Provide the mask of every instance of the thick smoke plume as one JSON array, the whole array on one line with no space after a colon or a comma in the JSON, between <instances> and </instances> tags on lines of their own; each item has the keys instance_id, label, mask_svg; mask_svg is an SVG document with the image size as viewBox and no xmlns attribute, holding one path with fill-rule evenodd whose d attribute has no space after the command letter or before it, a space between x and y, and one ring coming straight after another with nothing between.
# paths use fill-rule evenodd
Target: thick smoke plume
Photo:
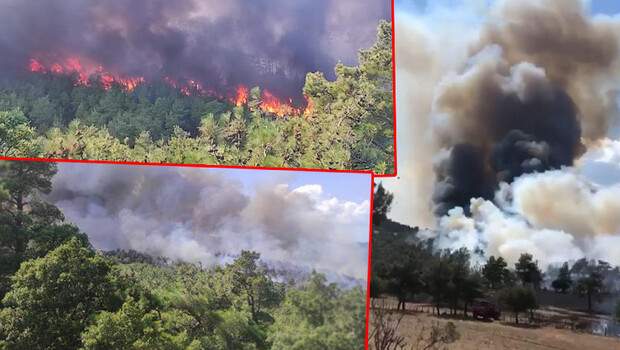
<instances>
[{"instance_id":1,"label":"thick smoke plume","mask_svg":"<svg viewBox=\"0 0 620 350\"><path fill-rule=\"evenodd\" d=\"M283 185L260 185L251 193L242 190L241 183L232 180L215 170L197 169L61 164L53 183L53 190L47 199L62 209L65 216L83 230L96 248L105 250L131 249L157 256L209 264L221 262L221 256L237 255L242 249L258 251L266 261L285 262L298 266L334 272L362 279L366 276L367 242L358 238L368 235L369 201L357 203L326 196L320 185L309 185L293 188Z\"/></svg>"},{"instance_id":2,"label":"thick smoke plume","mask_svg":"<svg viewBox=\"0 0 620 350\"><path fill-rule=\"evenodd\" d=\"M401 142L411 155L404 169L402 186L397 184L396 192L405 191L408 200L417 202L406 215L413 216L412 224L436 228L439 244L444 247L466 246L488 250L487 254L501 254L512 258L528 251L549 262L588 255L620 262L617 256L604 248L605 244L618 239L620 227L609 218L620 215L620 208L610 199L617 190L613 185L620 182L619 172L610 180L610 169L600 166L601 162L584 161L603 148L613 153L613 147L608 147L619 119L617 96L620 89L620 18L589 15L588 2L577 0L499 0L488 9L472 8L466 0L462 8L448 10L439 3L431 5L424 14L404 14L397 9L396 24L397 107L401 123L407 127L400 135L413 135ZM525 186L528 182L528 192L539 201L525 200ZM606 184L594 180L604 176ZM557 187L546 186L557 181ZM585 219L580 226L577 218ZM580 201L588 201L589 207Z\"/></svg>"},{"instance_id":3,"label":"thick smoke plume","mask_svg":"<svg viewBox=\"0 0 620 350\"><path fill-rule=\"evenodd\" d=\"M326 0L177 0L173 1L159 0L58 0L40 1L0 0L0 68L4 73L24 71L33 55L44 61L55 61L76 57L96 62L116 73L122 75L196 80L206 87L214 89L235 88L237 84L266 87L283 97L300 93L306 72L320 71L330 74L338 60L350 64L355 62L358 50L370 46L374 40L379 20L390 18L390 1Z\"/></svg>"},{"instance_id":4,"label":"thick smoke plume","mask_svg":"<svg viewBox=\"0 0 620 350\"><path fill-rule=\"evenodd\" d=\"M442 215L455 206L466 206L472 190L476 196L488 198L502 181L510 181L521 174L572 165L575 158L583 152L582 137L586 140L594 140L606 136L611 116L615 116L617 107L612 95L617 89L620 66L618 45L620 38L620 27L618 21L589 19L579 0L559 1L529 1L501 1L475 39L468 43L464 61L437 81L432 103L432 117L436 122L433 135L439 147L451 149L453 154L442 161L448 164L437 167L437 184L434 196L436 214Z\"/></svg>"},{"instance_id":5,"label":"thick smoke plume","mask_svg":"<svg viewBox=\"0 0 620 350\"><path fill-rule=\"evenodd\" d=\"M615 265L620 265L620 252L617 248L620 242L620 183L609 187L597 188L589 181L575 171L552 171L521 177L510 185L504 184L497 193L494 201L485 200L480 198L472 199L470 204L471 216L466 216L461 208L452 209L448 214L440 219L438 230L439 245L443 247L459 248L465 246L473 251L482 250L488 255L502 256L511 262L516 262L521 253L528 252L537 257L543 267L553 263L557 265L569 260L576 260L583 257L602 258Z\"/></svg>"}]
</instances>

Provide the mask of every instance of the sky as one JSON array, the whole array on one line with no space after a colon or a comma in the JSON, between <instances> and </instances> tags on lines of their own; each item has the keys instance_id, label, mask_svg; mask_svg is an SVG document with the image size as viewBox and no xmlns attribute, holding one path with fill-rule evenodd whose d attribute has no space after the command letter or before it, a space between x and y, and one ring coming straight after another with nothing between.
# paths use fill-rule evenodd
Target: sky
<instances>
[{"instance_id":1,"label":"sky","mask_svg":"<svg viewBox=\"0 0 620 350\"><path fill-rule=\"evenodd\" d=\"M592 0L591 8L592 14L606 14L611 15L620 13L620 1L612 0Z\"/></svg>"},{"instance_id":2,"label":"sky","mask_svg":"<svg viewBox=\"0 0 620 350\"><path fill-rule=\"evenodd\" d=\"M244 186L244 191L252 191L258 184L267 183L286 183L293 187L297 187L309 184L316 184L321 185L326 195L335 197L345 200L359 202L369 199L370 193L370 180L369 175L365 174L349 173L335 173L279 170L267 170L261 171L257 170L235 169L220 169L223 176L233 179L238 179Z\"/></svg>"},{"instance_id":3,"label":"sky","mask_svg":"<svg viewBox=\"0 0 620 350\"><path fill-rule=\"evenodd\" d=\"M395 11L398 13L408 12L417 13L427 10L430 6L453 7L458 7L464 4L473 4L476 6L484 6L484 4L493 3L493 0L437 0L433 1L425 0L395 0ZM620 13L620 1L614 0L590 0L590 9L593 14L603 14L612 15Z\"/></svg>"},{"instance_id":4,"label":"sky","mask_svg":"<svg viewBox=\"0 0 620 350\"><path fill-rule=\"evenodd\" d=\"M221 256L235 256L242 250L258 251L264 260L272 262L294 263L301 267L362 279L366 277L370 219L371 176L367 174L309 172L303 171L201 168L183 167L162 167L108 164L58 163L58 172L53 179L52 192L45 198L60 208L69 222L73 223L86 233L94 247L101 250L130 249L156 256L164 256L171 259L202 263L206 265L222 263Z\"/></svg>"}]
</instances>

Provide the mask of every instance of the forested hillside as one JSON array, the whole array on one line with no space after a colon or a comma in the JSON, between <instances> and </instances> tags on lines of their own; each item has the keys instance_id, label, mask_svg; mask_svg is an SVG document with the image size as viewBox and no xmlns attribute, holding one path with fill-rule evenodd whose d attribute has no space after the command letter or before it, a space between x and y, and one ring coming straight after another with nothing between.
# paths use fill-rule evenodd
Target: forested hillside
<instances>
[{"instance_id":1,"label":"forested hillside","mask_svg":"<svg viewBox=\"0 0 620 350\"><path fill-rule=\"evenodd\" d=\"M152 81L140 81L130 87L120 82L108 81L104 75L91 75L85 84L84 77L73 74L57 74L54 69L43 71L36 61L31 62L31 72L17 77L8 77L0 81L0 133L7 135L19 131L22 138L36 144L36 156L59 158L121 160L147 162L228 164L235 165L340 169L371 169L378 173L393 173L393 126L391 24L383 21L379 26L377 41L371 49L359 51L359 66L350 67L340 64L335 67L336 79L329 82L322 73L309 73L302 93L306 100L304 106L281 105L259 87L238 91L239 95L232 99L203 92L199 86L181 87L166 77ZM10 149L1 144L0 154L7 156L33 156L26 151Z\"/></svg>"},{"instance_id":2,"label":"forested hillside","mask_svg":"<svg viewBox=\"0 0 620 350\"><path fill-rule=\"evenodd\" d=\"M42 196L50 191L56 168L52 163L6 162L0 164L0 349L220 349L364 349L365 292L359 286L345 290L327 282L323 275L314 272L304 281L291 282L275 273L262 262L259 253L243 251L230 263L209 267L148 256L132 251L98 252L90 244L87 235L74 226L66 223L60 210L42 200Z\"/></svg>"}]
</instances>

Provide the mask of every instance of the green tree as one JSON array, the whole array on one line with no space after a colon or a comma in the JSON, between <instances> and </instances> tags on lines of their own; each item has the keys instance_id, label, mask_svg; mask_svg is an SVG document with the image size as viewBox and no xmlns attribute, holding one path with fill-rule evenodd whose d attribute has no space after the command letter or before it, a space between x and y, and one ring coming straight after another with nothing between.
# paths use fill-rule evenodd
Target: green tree
<instances>
[{"instance_id":1,"label":"green tree","mask_svg":"<svg viewBox=\"0 0 620 350\"><path fill-rule=\"evenodd\" d=\"M515 316L515 322L519 324L519 313L526 312L526 311L536 309L538 305L534 291L531 288L519 286L512 287L502 290L499 295L499 301L513 312Z\"/></svg>"},{"instance_id":2,"label":"green tree","mask_svg":"<svg viewBox=\"0 0 620 350\"><path fill-rule=\"evenodd\" d=\"M482 292L483 286L483 280L482 276L478 273L471 273L467 276L462 285L461 297L464 303L464 315L467 316L468 314L468 306L472 304L475 300L484 296L484 293Z\"/></svg>"},{"instance_id":3,"label":"green tree","mask_svg":"<svg viewBox=\"0 0 620 350\"><path fill-rule=\"evenodd\" d=\"M427 265L427 270L425 271L424 278L427 293L432 297L432 301L439 316L440 313L440 308L443 303L447 301L448 295L448 286L450 282L450 278L451 274L449 261L445 256L449 252L437 252L429 261Z\"/></svg>"},{"instance_id":4,"label":"green tree","mask_svg":"<svg viewBox=\"0 0 620 350\"><path fill-rule=\"evenodd\" d=\"M389 213L394 198L393 194L389 192L384 188L382 183L379 183L373 197L373 225L379 226L383 221L387 219L387 214Z\"/></svg>"},{"instance_id":5,"label":"green tree","mask_svg":"<svg viewBox=\"0 0 620 350\"><path fill-rule=\"evenodd\" d=\"M587 300L587 308L588 312L592 312L592 298L596 295L602 292L603 286L603 277L600 272L593 268L587 276L580 278L577 282L576 288L579 293L586 296Z\"/></svg>"},{"instance_id":6,"label":"green tree","mask_svg":"<svg viewBox=\"0 0 620 350\"><path fill-rule=\"evenodd\" d=\"M538 262L533 260L533 255L526 253L522 253L517 263L515 263L515 271L519 279L524 286L531 286L535 288L535 289L539 289L540 285L542 281L542 272L538 266Z\"/></svg>"},{"instance_id":7,"label":"green tree","mask_svg":"<svg viewBox=\"0 0 620 350\"><path fill-rule=\"evenodd\" d=\"M83 350L158 350L172 350L177 349L182 350L199 349L200 341L189 341L187 333L183 332L175 335L166 329L158 312L150 308L148 302L128 298L118 312L103 311L96 316L95 322L82 333Z\"/></svg>"},{"instance_id":8,"label":"green tree","mask_svg":"<svg viewBox=\"0 0 620 350\"><path fill-rule=\"evenodd\" d=\"M39 251L35 255L40 256L55 248L71 236L75 236L76 232L67 227L56 227L63 219L62 213L54 206L40 199L40 195L48 193L51 189L51 179L55 172L55 168L51 163L39 162L4 161L0 163L0 299L7 292L10 285L10 276L16 271L23 260L33 256L35 250ZM54 237L49 236L52 231L60 236Z\"/></svg>"},{"instance_id":9,"label":"green tree","mask_svg":"<svg viewBox=\"0 0 620 350\"><path fill-rule=\"evenodd\" d=\"M20 228L25 225L32 224L48 225L63 220L63 214L55 207L40 199L40 195L50 193L52 188L51 180L56 173L56 167L53 163L41 162L4 161L0 163L0 184L5 191L5 195L0 204L2 207L3 221L8 222Z\"/></svg>"},{"instance_id":10,"label":"green tree","mask_svg":"<svg viewBox=\"0 0 620 350\"><path fill-rule=\"evenodd\" d=\"M395 260L381 272L386 280L386 291L391 294L396 296L398 300L397 310L405 310L406 302L411 298L424 291L425 283L423 279L424 269L426 263L425 256L422 252L423 248L419 245L406 246L406 251L400 258Z\"/></svg>"},{"instance_id":11,"label":"green tree","mask_svg":"<svg viewBox=\"0 0 620 350\"><path fill-rule=\"evenodd\" d=\"M38 143L36 139L35 131L29 125L28 121L22 112L18 110L12 110L8 111L0 111L0 155L7 157L33 157L38 155L39 151Z\"/></svg>"},{"instance_id":12,"label":"green tree","mask_svg":"<svg viewBox=\"0 0 620 350\"><path fill-rule=\"evenodd\" d=\"M488 287L493 290L498 289L506 285L509 280L510 272L507 267L506 261L501 257L496 258L491 255L482 269L482 274L485 280Z\"/></svg>"},{"instance_id":13,"label":"green tree","mask_svg":"<svg viewBox=\"0 0 620 350\"><path fill-rule=\"evenodd\" d=\"M275 321L270 331L269 339L272 344L271 350L280 350L330 349L339 350L360 350L364 348L364 326L365 322L364 301L364 292L360 289L354 289L346 293L341 292L334 284L328 284L324 276L314 273L307 282L299 289L289 289L282 305L275 313Z\"/></svg>"},{"instance_id":14,"label":"green tree","mask_svg":"<svg viewBox=\"0 0 620 350\"><path fill-rule=\"evenodd\" d=\"M266 269L259 264L260 253L246 251L242 251L240 256L231 264L226 267L231 279L232 292L241 297L249 309L252 319L256 322L264 320L267 315L262 312L266 309L277 306L280 302L283 296L283 289L268 276Z\"/></svg>"},{"instance_id":15,"label":"green tree","mask_svg":"<svg viewBox=\"0 0 620 350\"><path fill-rule=\"evenodd\" d=\"M110 279L111 264L101 256L96 254L75 237L42 258L24 262L13 278L11 290L4 298L3 303L5 307L0 313L0 322L7 349L78 349L81 344L80 335L86 326L89 318L101 310L112 310L119 305L114 287Z\"/></svg>"},{"instance_id":16,"label":"green tree","mask_svg":"<svg viewBox=\"0 0 620 350\"><path fill-rule=\"evenodd\" d=\"M560 269L557 277L552 283L552 287L557 291L564 293L572 286L573 282L571 278L570 270L567 262L565 262Z\"/></svg>"}]
</instances>

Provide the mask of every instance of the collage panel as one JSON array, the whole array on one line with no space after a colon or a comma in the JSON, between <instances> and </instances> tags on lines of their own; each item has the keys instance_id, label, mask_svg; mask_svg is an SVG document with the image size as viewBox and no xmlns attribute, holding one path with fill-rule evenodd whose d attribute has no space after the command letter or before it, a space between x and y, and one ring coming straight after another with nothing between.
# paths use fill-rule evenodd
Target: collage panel
<instances>
[{"instance_id":1,"label":"collage panel","mask_svg":"<svg viewBox=\"0 0 620 350\"><path fill-rule=\"evenodd\" d=\"M372 183L371 174L218 168L3 160L0 167L0 349L364 349Z\"/></svg>"},{"instance_id":2,"label":"collage panel","mask_svg":"<svg viewBox=\"0 0 620 350\"><path fill-rule=\"evenodd\" d=\"M608 0L396 0L395 9L396 106L398 111L398 178L379 179L374 193L371 274L370 349L534 349L620 349L620 2Z\"/></svg>"},{"instance_id":3,"label":"collage panel","mask_svg":"<svg viewBox=\"0 0 620 350\"><path fill-rule=\"evenodd\" d=\"M152 163L225 165L277 168L368 170L380 174L396 174L394 127L395 123L393 89L392 0L177 0L105 0L101 1L59 0L44 1L2 0L0 4L0 135L0 155L8 157L87 160Z\"/></svg>"}]
</instances>

